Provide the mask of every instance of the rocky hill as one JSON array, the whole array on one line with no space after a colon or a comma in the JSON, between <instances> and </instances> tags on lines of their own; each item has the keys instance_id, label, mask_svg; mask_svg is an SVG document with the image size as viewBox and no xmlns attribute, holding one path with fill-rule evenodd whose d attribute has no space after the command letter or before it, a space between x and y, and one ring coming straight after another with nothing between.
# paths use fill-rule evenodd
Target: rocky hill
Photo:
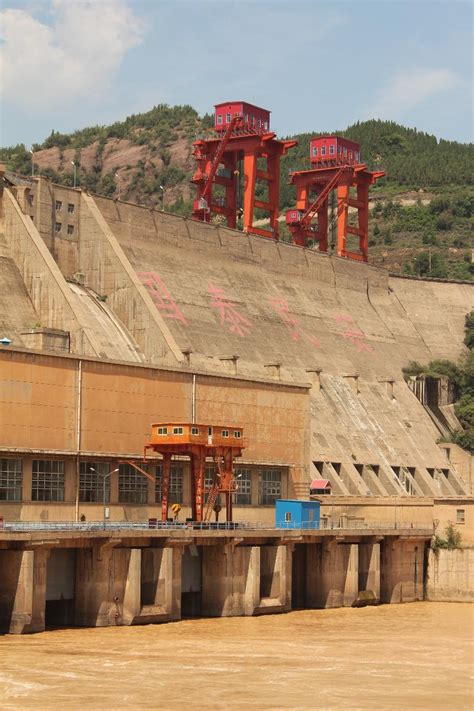
<instances>
[{"instance_id":1,"label":"rocky hill","mask_svg":"<svg viewBox=\"0 0 474 711\"><path fill-rule=\"evenodd\" d=\"M363 158L371 168L383 168L388 175L372 192L371 261L396 271L445 278L474 279L470 251L473 247L474 190L472 186L473 145L439 140L425 133L390 122L373 120L355 124L342 131L333 131L360 142ZM59 183L72 184L74 161L77 172L77 183L92 192L161 208L181 214L190 214L192 190L189 180L193 171L192 142L198 136L212 131L212 115L200 117L192 107L158 105L146 113L134 115L108 126L96 126L65 134L53 131L43 143L33 146L35 170ZM284 177L290 169L303 168L309 164L309 140L315 133L293 136L300 144L282 160L282 210L292 204L293 194ZM31 173L31 153L22 144L0 150L1 157L12 171Z\"/></svg>"}]
</instances>

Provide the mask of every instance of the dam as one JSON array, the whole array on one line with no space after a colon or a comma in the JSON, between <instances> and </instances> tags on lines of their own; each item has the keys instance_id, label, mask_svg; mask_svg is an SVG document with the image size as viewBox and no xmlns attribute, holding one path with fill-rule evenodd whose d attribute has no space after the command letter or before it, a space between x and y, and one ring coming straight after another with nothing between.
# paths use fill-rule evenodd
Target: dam
<instances>
[{"instance_id":1,"label":"dam","mask_svg":"<svg viewBox=\"0 0 474 711\"><path fill-rule=\"evenodd\" d=\"M434 532L453 525L468 545L473 539L472 457L457 445L443 441L446 423L455 422L452 402L442 397L429 403L404 381L401 369L410 362L462 357L464 318L474 305L472 284L398 277L367 264L192 220L59 185L41 177L28 178L2 173L0 236L0 519L0 605L3 630L20 633L40 630L53 624L108 625L166 621L189 615L259 615L299 608L331 607L424 599L428 544ZM188 457L172 458L169 501L180 506L180 525L154 530L147 523L161 516L163 468L160 458L147 462L148 479L128 463L140 461L151 422L234 424L245 431L248 445L235 465L240 484L233 501L236 529L206 530L184 525L192 513L191 471ZM321 496L321 528L316 531L275 529L274 508L278 499L307 500L313 480L331 482L330 494ZM99 526L107 508L106 530Z\"/></svg>"},{"instance_id":2,"label":"dam","mask_svg":"<svg viewBox=\"0 0 474 711\"><path fill-rule=\"evenodd\" d=\"M113 530L88 530L85 524L67 527L62 523L28 530L12 525L9 530L0 533L0 624L2 631L18 634L41 631L50 626L110 626L145 624L174 621L191 616L251 616L287 612L293 609L331 608L423 600L426 574L426 546L433 532L428 528L373 529L285 530L247 526L231 530L205 530L205 524L181 528L175 525L161 530L147 530L143 527L116 526Z\"/></svg>"}]
</instances>

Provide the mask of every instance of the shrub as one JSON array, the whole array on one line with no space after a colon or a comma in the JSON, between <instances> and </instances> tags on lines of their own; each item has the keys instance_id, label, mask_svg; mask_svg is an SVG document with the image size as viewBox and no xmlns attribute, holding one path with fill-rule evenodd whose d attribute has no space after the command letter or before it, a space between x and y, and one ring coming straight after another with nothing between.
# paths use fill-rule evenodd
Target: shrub
<instances>
[{"instance_id":1,"label":"shrub","mask_svg":"<svg viewBox=\"0 0 474 711\"><path fill-rule=\"evenodd\" d=\"M442 212L438 217L435 224L437 229L441 231L447 231L452 228L453 223L453 219L451 213L447 212Z\"/></svg>"}]
</instances>

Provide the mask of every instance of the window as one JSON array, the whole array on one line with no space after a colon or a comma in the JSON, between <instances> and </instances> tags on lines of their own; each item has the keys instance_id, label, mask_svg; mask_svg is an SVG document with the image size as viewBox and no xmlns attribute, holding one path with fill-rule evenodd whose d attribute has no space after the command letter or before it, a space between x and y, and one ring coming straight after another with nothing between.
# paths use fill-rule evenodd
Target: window
<instances>
[{"instance_id":1,"label":"window","mask_svg":"<svg viewBox=\"0 0 474 711\"><path fill-rule=\"evenodd\" d=\"M465 523L465 509L457 509L456 512L456 522L459 523Z\"/></svg>"},{"instance_id":2,"label":"window","mask_svg":"<svg viewBox=\"0 0 474 711\"><path fill-rule=\"evenodd\" d=\"M353 153L351 149L349 152L349 158L352 159L353 157Z\"/></svg>"},{"instance_id":3,"label":"window","mask_svg":"<svg viewBox=\"0 0 474 711\"><path fill-rule=\"evenodd\" d=\"M56 211L61 211L62 209L62 201L58 200L56 200L55 203L55 207Z\"/></svg>"},{"instance_id":4,"label":"window","mask_svg":"<svg viewBox=\"0 0 474 711\"><path fill-rule=\"evenodd\" d=\"M62 223L58 222L55 222L55 232L59 233L60 231L61 233Z\"/></svg>"},{"instance_id":5,"label":"window","mask_svg":"<svg viewBox=\"0 0 474 711\"><path fill-rule=\"evenodd\" d=\"M171 467L171 473L169 493L169 499L170 503L183 503L183 493L184 471L184 467L177 465Z\"/></svg>"},{"instance_id":6,"label":"window","mask_svg":"<svg viewBox=\"0 0 474 711\"><path fill-rule=\"evenodd\" d=\"M161 436L163 436L167 435L167 427L158 427L157 430L157 434Z\"/></svg>"},{"instance_id":7,"label":"window","mask_svg":"<svg viewBox=\"0 0 474 711\"><path fill-rule=\"evenodd\" d=\"M65 477L65 462L53 460L33 460L32 467L32 501L64 501Z\"/></svg>"},{"instance_id":8,"label":"window","mask_svg":"<svg viewBox=\"0 0 474 711\"><path fill-rule=\"evenodd\" d=\"M222 120L223 118L221 114L218 114L217 117L217 123L218 125L222 125Z\"/></svg>"},{"instance_id":9,"label":"window","mask_svg":"<svg viewBox=\"0 0 474 711\"><path fill-rule=\"evenodd\" d=\"M268 121L266 121L265 120L264 125L265 130L268 130Z\"/></svg>"},{"instance_id":10,"label":"window","mask_svg":"<svg viewBox=\"0 0 474 711\"><path fill-rule=\"evenodd\" d=\"M171 469L171 473L169 485L168 500L170 504L175 503L183 503L184 466L179 464L172 464ZM162 487L163 465L156 465L155 503L160 503L162 499Z\"/></svg>"},{"instance_id":11,"label":"window","mask_svg":"<svg viewBox=\"0 0 474 711\"><path fill-rule=\"evenodd\" d=\"M191 427L191 435L199 435L199 428L197 427Z\"/></svg>"},{"instance_id":12,"label":"window","mask_svg":"<svg viewBox=\"0 0 474 711\"><path fill-rule=\"evenodd\" d=\"M266 470L261 470L259 478L259 505L273 505L277 499L281 499L281 471L277 469L270 469Z\"/></svg>"},{"instance_id":13,"label":"window","mask_svg":"<svg viewBox=\"0 0 474 711\"><path fill-rule=\"evenodd\" d=\"M262 123L260 117L258 120L258 127L261 128Z\"/></svg>"},{"instance_id":14,"label":"window","mask_svg":"<svg viewBox=\"0 0 474 711\"><path fill-rule=\"evenodd\" d=\"M325 156L326 154L326 148L327 147L323 146L321 148L321 156Z\"/></svg>"},{"instance_id":15,"label":"window","mask_svg":"<svg viewBox=\"0 0 474 711\"><path fill-rule=\"evenodd\" d=\"M67 233L68 235L72 235L74 232L74 226L69 224L67 226Z\"/></svg>"},{"instance_id":16,"label":"window","mask_svg":"<svg viewBox=\"0 0 474 711\"><path fill-rule=\"evenodd\" d=\"M226 123L230 123L231 121L231 113L227 113L226 116Z\"/></svg>"},{"instance_id":17,"label":"window","mask_svg":"<svg viewBox=\"0 0 474 711\"><path fill-rule=\"evenodd\" d=\"M174 427L173 430L173 434L176 435L183 435L183 427Z\"/></svg>"},{"instance_id":18,"label":"window","mask_svg":"<svg viewBox=\"0 0 474 711\"><path fill-rule=\"evenodd\" d=\"M71 203L68 203L68 213L70 214L74 214L75 210L75 205Z\"/></svg>"},{"instance_id":19,"label":"window","mask_svg":"<svg viewBox=\"0 0 474 711\"><path fill-rule=\"evenodd\" d=\"M79 502L104 503L104 482L105 484L105 502L110 502L110 476L106 476L110 470L110 466L108 463L87 461L80 463L79 485ZM91 468L95 470L91 472Z\"/></svg>"},{"instance_id":20,"label":"window","mask_svg":"<svg viewBox=\"0 0 474 711\"><path fill-rule=\"evenodd\" d=\"M345 146L343 150L344 156L347 156L347 149Z\"/></svg>"},{"instance_id":21,"label":"window","mask_svg":"<svg viewBox=\"0 0 474 711\"><path fill-rule=\"evenodd\" d=\"M234 438L241 438L241 431L237 430L233 433Z\"/></svg>"},{"instance_id":22,"label":"window","mask_svg":"<svg viewBox=\"0 0 474 711\"><path fill-rule=\"evenodd\" d=\"M237 505L251 505L251 470L247 468L236 468L235 472L238 488L234 496L234 503Z\"/></svg>"},{"instance_id":23,"label":"window","mask_svg":"<svg viewBox=\"0 0 474 711\"><path fill-rule=\"evenodd\" d=\"M146 504L148 496L148 479L130 465L125 464L119 466L119 502L124 503Z\"/></svg>"},{"instance_id":24,"label":"window","mask_svg":"<svg viewBox=\"0 0 474 711\"><path fill-rule=\"evenodd\" d=\"M22 497L22 459L0 459L0 501L21 501Z\"/></svg>"},{"instance_id":25,"label":"window","mask_svg":"<svg viewBox=\"0 0 474 711\"><path fill-rule=\"evenodd\" d=\"M223 430L221 431L222 437L227 438L229 437L229 431L227 430Z\"/></svg>"},{"instance_id":26,"label":"window","mask_svg":"<svg viewBox=\"0 0 474 711\"><path fill-rule=\"evenodd\" d=\"M340 146L338 146L338 154L341 155L342 155L342 147Z\"/></svg>"},{"instance_id":27,"label":"window","mask_svg":"<svg viewBox=\"0 0 474 711\"><path fill-rule=\"evenodd\" d=\"M313 156L315 156L315 158L318 154L318 147L316 146L314 146L312 150L313 152Z\"/></svg>"},{"instance_id":28,"label":"window","mask_svg":"<svg viewBox=\"0 0 474 711\"><path fill-rule=\"evenodd\" d=\"M291 522L292 520L292 516L291 512L285 512L285 522Z\"/></svg>"},{"instance_id":29,"label":"window","mask_svg":"<svg viewBox=\"0 0 474 711\"><path fill-rule=\"evenodd\" d=\"M212 465L206 466L205 470L204 487L204 495L205 493L204 500L207 500L207 495L211 488L213 484L215 476L215 467Z\"/></svg>"},{"instance_id":30,"label":"window","mask_svg":"<svg viewBox=\"0 0 474 711\"><path fill-rule=\"evenodd\" d=\"M213 428L212 427L208 427L208 435L211 436L212 436L213 432Z\"/></svg>"},{"instance_id":31,"label":"window","mask_svg":"<svg viewBox=\"0 0 474 711\"><path fill-rule=\"evenodd\" d=\"M332 155L336 154L335 153L335 146L333 145L332 144L329 148L329 153Z\"/></svg>"},{"instance_id":32,"label":"window","mask_svg":"<svg viewBox=\"0 0 474 711\"><path fill-rule=\"evenodd\" d=\"M360 154L361 153L357 152L355 154L355 159L358 163L360 159Z\"/></svg>"}]
</instances>

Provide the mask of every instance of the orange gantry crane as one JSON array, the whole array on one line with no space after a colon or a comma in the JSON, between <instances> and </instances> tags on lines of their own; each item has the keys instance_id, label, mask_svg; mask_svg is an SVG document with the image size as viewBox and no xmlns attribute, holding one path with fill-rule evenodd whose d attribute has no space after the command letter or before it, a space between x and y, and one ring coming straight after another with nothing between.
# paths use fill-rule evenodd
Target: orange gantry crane
<instances>
[{"instance_id":1,"label":"orange gantry crane","mask_svg":"<svg viewBox=\"0 0 474 711\"><path fill-rule=\"evenodd\" d=\"M163 458L162 475L162 485L161 518L164 522L168 520L169 493L172 457L178 455L189 457L191 464L192 514L193 522L209 521L220 494L224 494L227 521L232 521L232 511L233 495L237 490L238 484L234 475L234 459L241 456L245 446L242 427L208 425L189 423L159 423L152 424L150 441L145 445L144 454L145 463L148 450L161 454ZM211 485L207 492L205 489L205 478L206 462L211 458L214 465ZM150 478L150 474L135 464L134 467Z\"/></svg>"},{"instance_id":2,"label":"orange gantry crane","mask_svg":"<svg viewBox=\"0 0 474 711\"><path fill-rule=\"evenodd\" d=\"M336 255L366 262L368 258L369 187L384 175L384 171L369 171L364 163L360 163L360 149L359 145L347 139L336 136L325 136L312 139L310 143L310 155L313 168L309 170L291 172L289 182L296 186L296 207L286 211L286 223L296 245L306 247L317 242L321 252L328 252L329 224L329 197L335 190L337 203L336 207L337 239L335 247ZM348 248L348 238L352 234L358 238L358 251ZM354 218L350 214L350 208Z\"/></svg>"},{"instance_id":3,"label":"orange gantry crane","mask_svg":"<svg viewBox=\"0 0 474 711\"><path fill-rule=\"evenodd\" d=\"M215 132L212 137L195 140L193 154L198 166L192 179L197 192L193 208L193 219L209 222L213 215L223 215L228 227L236 228L238 219L241 214L243 231L274 239L279 238L280 159L289 149L297 145L297 141L281 141L276 139L276 134L270 131L270 111L242 101L235 101L215 105ZM268 230L254 225L255 209L267 212L270 225ZM216 195L216 186L221 186L223 195Z\"/></svg>"}]
</instances>

